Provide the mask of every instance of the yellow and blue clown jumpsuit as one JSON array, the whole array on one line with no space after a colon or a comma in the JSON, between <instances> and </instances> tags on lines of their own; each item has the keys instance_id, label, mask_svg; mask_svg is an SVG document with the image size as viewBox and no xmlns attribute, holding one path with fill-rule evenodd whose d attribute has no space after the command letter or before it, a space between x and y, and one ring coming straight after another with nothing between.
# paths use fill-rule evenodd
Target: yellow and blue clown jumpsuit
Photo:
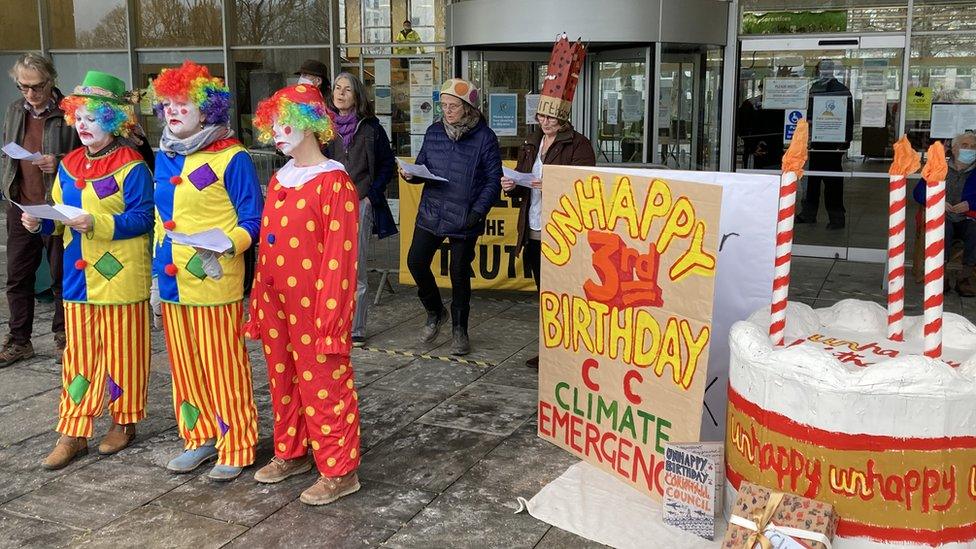
<instances>
[{"instance_id":1,"label":"yellow and blue clown jumpsuit","mask_svg":"<svg viewBox=\"0 0 976 549\"><path fill-rule=\"evenodd\" d=\"M45 232L64 231L63 293L67 341L62 370L63 388L60 401L57 431L66 436L91 438L94 418L102 414L107 389L110 412L116 424L134 424L145 417L150 357L149 295L151 264L149 235L153 226L152 179L148 167L138 152L128 147L120 147L103 156L89 159L83 146L69 153L59 166L52 192L53 202L82 208L93 216L93 230L86 235L47 220L41 226Z\"/></svg>"},{"instance_id":2,"label":"yellow and blue clown jumpsuit","mask_svg":"<svg viewBox=\"0 0 976 549\"><path fill-rule=\"evenodd\" d=\"M261 192L253 162L239 140L229 138L219 140L187 156L160 151L156 156L155 185L156 220L154 244L153 274L156 278L162 303L164 332L173 376L173 401L180 434L187 450L197 449L215 438L219 465L242 467L252 464L257 436L257 423L249 360L242 335L243 305L244 251L256 240L260 224ZM232 240L233 250L219 259L224 274L218 281L204 273L201 259L191 246L173 245L165 231L193 234L213 228L219 228Z\"/></svg>"}]
</instances>

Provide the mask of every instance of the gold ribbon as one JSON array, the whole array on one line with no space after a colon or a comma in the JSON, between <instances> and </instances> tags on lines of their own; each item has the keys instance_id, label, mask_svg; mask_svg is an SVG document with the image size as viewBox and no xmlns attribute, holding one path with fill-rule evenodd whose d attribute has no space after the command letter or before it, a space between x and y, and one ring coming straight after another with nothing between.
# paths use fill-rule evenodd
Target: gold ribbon
<instances>
[{"instance_id":1,"label":"gold ribbon","mask_svg":"<svg viewBox=\"0 0 976 549\"><path fill-rule=\"evenodd\" d=\"M746 540L745 549L752 549L758 542L762 549L772 549L772 542L765 536L764 531L771 520L776 510L781 503L784 497L783 493L776 492L771 494L762 513L756 513L753 517L753 521L756 525L756 530L753 531Z\"/></svg>"}]
</instances>

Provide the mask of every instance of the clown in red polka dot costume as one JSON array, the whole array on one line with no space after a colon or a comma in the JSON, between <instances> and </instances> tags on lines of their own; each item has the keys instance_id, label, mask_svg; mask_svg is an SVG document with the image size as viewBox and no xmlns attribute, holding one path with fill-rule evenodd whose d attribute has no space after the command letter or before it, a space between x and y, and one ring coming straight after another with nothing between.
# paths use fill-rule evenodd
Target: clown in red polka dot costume
<instances>
[{"instance_id":1,"label":"clown in red polka dot costume","mask_svg":"<svg viewBox=\"0 0 976 549\"><path fill-rule=\"evenodd\" d=\"M293 158L272 177L262 218L259 256L246 331L247 336L262 340L267 361L274 416L274 459L254 475L258 482L272 483L309 471L314 463L322 476L302 494L301 501L314 505L326 504L360 489L356 471L360 461L360 436L358 402L350 359L352 321L355 301L358 219L358 194L342 165L321 155L320 145L334 136L329 112L317 87L301 84L284 88L259 104L253 123L265 140L273 140L279 151Z\"/></svg>"}]
</instances>

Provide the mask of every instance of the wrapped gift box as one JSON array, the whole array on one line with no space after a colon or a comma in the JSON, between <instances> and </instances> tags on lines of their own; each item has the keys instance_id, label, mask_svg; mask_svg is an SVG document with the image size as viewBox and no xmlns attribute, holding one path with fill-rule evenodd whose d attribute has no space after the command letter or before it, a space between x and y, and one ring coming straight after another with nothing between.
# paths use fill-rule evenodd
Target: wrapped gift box
<instances>
[{"instance_id":1,"label":"wrapped gift box","mask_svg":"<svg viewBox=\"0 0 976 549\"><path fill-rule=\"evenodd\" d=\"M754 524L768 518L766 525L763 529L775 548L808 547L812 549L827 549L828 546L817 539L833 540L837 526L838 518L831 504L790 494L785 494L743 481L739 488L737 498L723 544L724 549L753 549L746 544L759 525L750 528L736 523L750 521Z\"/></svg>"}]
</instances>

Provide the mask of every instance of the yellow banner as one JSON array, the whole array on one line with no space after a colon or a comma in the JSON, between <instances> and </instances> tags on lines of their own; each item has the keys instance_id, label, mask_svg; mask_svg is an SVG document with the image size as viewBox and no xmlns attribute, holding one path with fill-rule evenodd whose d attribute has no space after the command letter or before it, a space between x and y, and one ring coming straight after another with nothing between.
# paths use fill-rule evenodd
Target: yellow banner
<instances>
[{"instance_id":1,"label":"yellow banner","mask_svg":"<svg viewBox=\"0 0 976 549\"><path fill-rule=\"evenodd\" d=\"M517 232L519 204L502 194L501 198L489 212L486 221L486 233L479 238L475 251L475 259L472 265L474 273L472 289L481 289L535 291L534 279L527 271L520 255L516 257ZM399 178L400 215L399 282L403 284L415 285L407 265L407 256L415 228L415 221L419 206L423 185L410 184ZM432 268L439 287L450 287L449 261L446 238L444 245L434 256ZM504 165L514 168L515 162L505 160Z\"/></svg>"}]
</instances>

